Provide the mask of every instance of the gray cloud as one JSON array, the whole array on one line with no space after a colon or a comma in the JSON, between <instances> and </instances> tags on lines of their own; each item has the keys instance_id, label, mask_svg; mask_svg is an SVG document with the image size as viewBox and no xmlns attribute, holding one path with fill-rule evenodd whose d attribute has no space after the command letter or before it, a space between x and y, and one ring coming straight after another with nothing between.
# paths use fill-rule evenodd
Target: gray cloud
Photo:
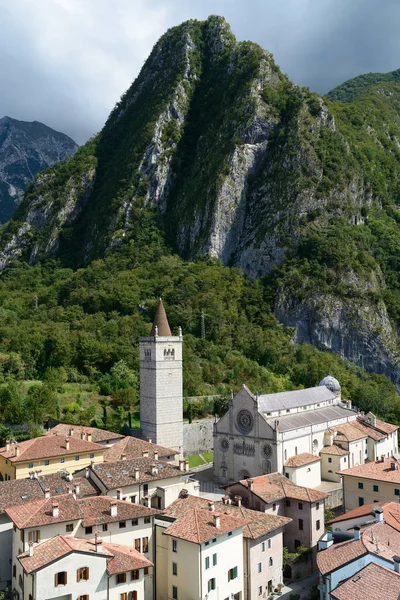
<instances>
[{"instance_id":1,"label":"gray cloud","mask_svg":"<svg viewBox=\"0 0 400 600\"><path fill-rule=\"evenodd\" d=\"M25 120L38 120L68 134L81 144L100 129L116 101L132 82L157 39L167 28L190 18L204 19L210 14L225 15L238 39L251 39L273 53L282 70L294 81L321 93L362 72L395 70L400 67L400 38L398 34L400 3L395 0L155 0L151 3L144 0L0 0L0 117L6 115Z\"/></svg>"}]
</instances>

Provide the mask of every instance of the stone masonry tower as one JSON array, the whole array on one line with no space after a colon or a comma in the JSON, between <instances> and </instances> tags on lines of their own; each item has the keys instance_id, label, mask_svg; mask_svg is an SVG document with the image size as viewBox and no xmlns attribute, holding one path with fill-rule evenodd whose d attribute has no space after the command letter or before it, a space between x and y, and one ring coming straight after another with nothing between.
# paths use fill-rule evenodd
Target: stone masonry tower
<instances>
[{"instance_id":1,"label":"stone masonry tower","mask_svg":"<svg viewBox=\"0 0 400 600\"><path fill-rule=\"evenodd\" d=\"M183 456L183 397L182 374L182 332L180 327L178 336L172 336L163 304L161 298L156 311L153 325L149 337L139 338L140 358L140 410L141 432L144 439L151 438L154 443L175 449Z\"/></svg>"}]
</instances>

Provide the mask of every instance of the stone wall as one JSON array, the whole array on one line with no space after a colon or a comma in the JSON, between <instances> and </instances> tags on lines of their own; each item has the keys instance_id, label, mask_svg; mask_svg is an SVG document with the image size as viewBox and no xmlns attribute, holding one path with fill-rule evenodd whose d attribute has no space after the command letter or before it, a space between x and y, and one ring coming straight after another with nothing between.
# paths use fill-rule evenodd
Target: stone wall
<instances>
[{"instance_id":1,"label":"stone wall","mask_svg":"<svg viewBox=\"0 0 400 600\"><path fill-rule=\"evenodd\" d=\"M213 430L214 418L209 418L198 421L194 421L190 424L188 423L184 423L183 428L183 438L184 456L189 456L212 450L213 448Z\"/></svg>"}]
</instances>

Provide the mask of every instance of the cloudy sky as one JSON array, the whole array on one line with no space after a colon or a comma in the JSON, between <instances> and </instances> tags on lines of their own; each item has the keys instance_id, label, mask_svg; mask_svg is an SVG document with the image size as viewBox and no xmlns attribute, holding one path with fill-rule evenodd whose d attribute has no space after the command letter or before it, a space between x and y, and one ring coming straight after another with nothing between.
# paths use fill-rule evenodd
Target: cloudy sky
<instances>
[{"instance_id":1,"label":"cloudy sky","mask_svg":"<svg viewBox=\"0 0 400 600\"><path fill-rule=\"evenodd\" d=\"M166 29L189 18L204 18L211 14L224 15L239 40L250 39L272 52L281 68L297 83L323 93L347 79L363 72L378 71L385 72L400 68L400 0L0 0L0 117L6 115L23 120L38 120L73 137L78 143L82 143L101 128L114 104L134 79L155 42Z\"/></svg>"}]
</instances>

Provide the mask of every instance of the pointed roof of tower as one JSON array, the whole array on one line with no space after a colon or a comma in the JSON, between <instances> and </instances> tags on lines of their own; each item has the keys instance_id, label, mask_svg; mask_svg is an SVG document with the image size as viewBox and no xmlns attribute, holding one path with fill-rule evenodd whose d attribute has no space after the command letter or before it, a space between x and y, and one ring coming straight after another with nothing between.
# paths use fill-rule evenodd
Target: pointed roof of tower
<instances>
[{"instance_id":1,"label":"pointed roof of tower","mask_svg":"<svg viewBox=\"0 0 400 600\"><path fill-rule=\"evenodd\" d=\"M171 336L172 334L170 328L165 310L161 298L160 299L156 311L152 328L150 333L150 337L155 335L155 328L157 325L158 331L158 336Z\"/></svg>"}]
</instances>

